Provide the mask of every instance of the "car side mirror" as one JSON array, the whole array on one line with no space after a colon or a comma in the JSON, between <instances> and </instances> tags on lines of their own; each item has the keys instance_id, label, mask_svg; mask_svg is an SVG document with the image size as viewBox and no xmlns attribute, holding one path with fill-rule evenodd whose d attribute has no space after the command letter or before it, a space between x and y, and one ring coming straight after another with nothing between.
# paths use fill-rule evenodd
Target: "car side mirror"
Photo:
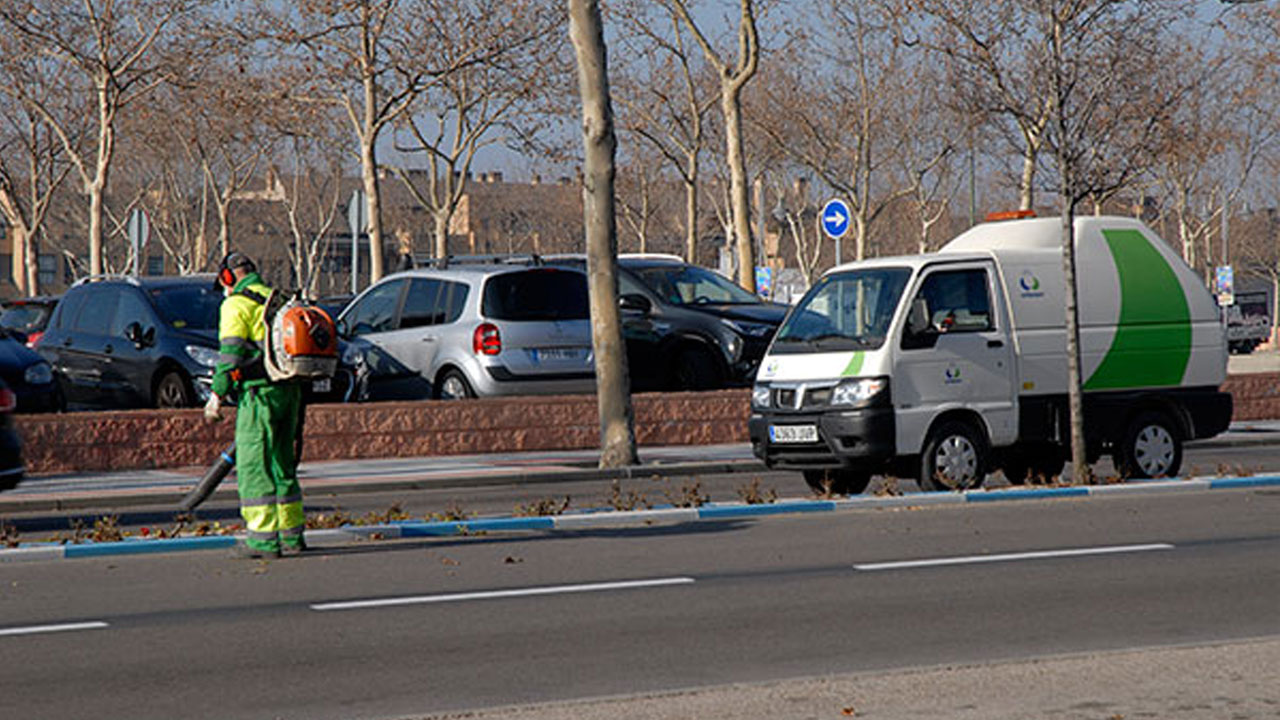
<instances>
[{"instance_id":1,"label":"car side mirror","mask_svg":"<svg viewBox=\"0 0 1280 720\"><path fill-rule=\"evenodd\" d=\"M621 295L619 299L619 305L622 310L627 310L647 314L652 310L652 305L648 298L639 294L630 293Z\"/></svg>"},{"instance_id":2,"label":"car side mirror","mask_svg":"<svg viewBox=\"0 0 1280 720\"><path fill-rule=\"evenodd\" d=\"M124 334L127 339L138 346L142 346L145 339L140 323L136 322L131 322L125 327Z\"/></svg>"},{"instance_id":3,"label":"car side mirror","mask_svg":"<svg viewBox=\"0 0 1280 720\"><path fill-rule=\"evenodd\" d=\"M931 324L927 301L923 298L918 297L913 300L907 318L907 326L903 335L902 344L902 349L916 349L931 348L935 346L938 338L938 332Z\"/></svg>"}]
</instances>

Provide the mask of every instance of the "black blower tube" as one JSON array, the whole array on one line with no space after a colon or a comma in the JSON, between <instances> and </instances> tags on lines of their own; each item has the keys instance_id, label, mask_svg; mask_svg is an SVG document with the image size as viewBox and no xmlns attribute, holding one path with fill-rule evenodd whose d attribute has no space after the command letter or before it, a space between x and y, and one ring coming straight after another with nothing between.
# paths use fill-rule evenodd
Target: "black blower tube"
<instances>
[{"instance_id":1,"label":"black blower tube","mask_svg":"<svg viewBox=\"0 0 1280 720\"><path fill-rule=\"evenodd\" d=\"M210 497L220 484L235 466L235 443L233 442L227 449L220 453L218 457L205 473L201 479L181 501L178 506L182 512L190 512Z\"/></svg>"}]
</instances>

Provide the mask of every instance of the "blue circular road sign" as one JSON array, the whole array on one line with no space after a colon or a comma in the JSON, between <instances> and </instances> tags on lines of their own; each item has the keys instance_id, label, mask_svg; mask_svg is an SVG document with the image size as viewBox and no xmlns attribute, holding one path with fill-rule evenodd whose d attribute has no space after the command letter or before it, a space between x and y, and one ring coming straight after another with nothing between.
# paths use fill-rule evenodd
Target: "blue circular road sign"
<instances>
[{"instance_id":1,"label":"blue circular road sign","mask_svg":"<svg viewBox=\"0 0 1280 720\"><path fill-rule=\"evenodd\" d=\"M822 210L821 219L823 230L830 238L837 239L843 236L848 231L851 215L848 206L842 199L832 199L825 204Z\"/></svg>"}]
</instances>

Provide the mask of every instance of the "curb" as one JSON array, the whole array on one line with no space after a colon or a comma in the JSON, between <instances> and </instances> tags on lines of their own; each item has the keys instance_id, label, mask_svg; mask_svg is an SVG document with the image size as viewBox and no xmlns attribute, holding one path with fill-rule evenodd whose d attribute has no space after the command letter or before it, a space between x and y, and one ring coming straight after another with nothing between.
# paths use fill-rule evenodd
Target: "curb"
<instances>
[{"instance_id":1,"label":"curb","mask_svg":"<svg viewBox=\"0 0 1280 720\"><path fill-rule=\"evenodd\" d=\"M443 476L428 478L335 482L310 491L304 486L304 492L334 495L353 493L435 489L472 488L502 485L547 485L580 481L645 478L657 474L665 476L687 476L705 474L730 474L771 471L758 458L738 460L674 462L667 464L659 462L619 468L592 468L543 470L527 469L476 476ZM130 494L109 494L73 498L0 496L0 514L15 513L80 511L116 507L176 506L186 492L186 488L179 490L168 490ZM1280 445L1280 431L1261 430L1252 437L1223 437L1187 442L1186 448L1219 448ZM208 500L237 500L234 485L219 488Z\"/></svg>"},{"instance_id":2,"label":"curb","mask_svg":"<svg viewBox=\"0 0 1280 720\"><path fill-rule=\"evenodd\" d=\"M314 547L333 547L360 541L471 535L494 532L550 532L605 528L630 528L825 512L983 503L1174 492L1280 487L1280 475L1139 481L1114 485L997 490L974 490L955 493L914 493L886 496L860 496L834 500L786 500L770 504L723 503L694 508L667 507L638 511L586 510L560 516L479 518L474 520L429 522L417 521L308 531L308 544ZM38 543L0 551L0 563L192 551L230 548L242 541L242 536L212 536L170 539L150 539L132 538L119 542L65 545Z\"/></svg>"}]
</instances>

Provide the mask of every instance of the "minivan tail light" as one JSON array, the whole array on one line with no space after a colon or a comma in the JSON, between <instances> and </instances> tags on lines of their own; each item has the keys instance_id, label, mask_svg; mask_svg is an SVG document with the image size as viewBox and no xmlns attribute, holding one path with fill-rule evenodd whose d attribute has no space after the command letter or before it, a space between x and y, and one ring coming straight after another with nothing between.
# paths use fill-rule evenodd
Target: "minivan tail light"
<instances>
[{"instance_id":1,"label":"minivan tail light","mask_svg":"<svg viewBox=\"0 0 1280 720\"><path fill-rule=\"evenodd\" d=\"M27 335L26 346L32 349L36 349L37 346L44 333L43 331L34 331Z\"/></svg>"},{"instance_id":2,"label":"minivan tail light","mask_svg":"<svg viewBox=\"0 0 1280 720\"><path fill-rule=\"evenodd\" d=\"M476 354L495 356L501 352L501 341L498 327L490 323L484 323L476 327L473 336L473 349Z\"/></svg>"},{"instance_id":3,"label":"minivan tail light","mask_svg":"<svg viewBox=\"0 0 1280 720\"><path fill-rule=\"evenodd\" d=\"M0 388L0 413L6 413L14 411L17 406L17 396L9 387Z\"/></svg>"}]
</instances>

